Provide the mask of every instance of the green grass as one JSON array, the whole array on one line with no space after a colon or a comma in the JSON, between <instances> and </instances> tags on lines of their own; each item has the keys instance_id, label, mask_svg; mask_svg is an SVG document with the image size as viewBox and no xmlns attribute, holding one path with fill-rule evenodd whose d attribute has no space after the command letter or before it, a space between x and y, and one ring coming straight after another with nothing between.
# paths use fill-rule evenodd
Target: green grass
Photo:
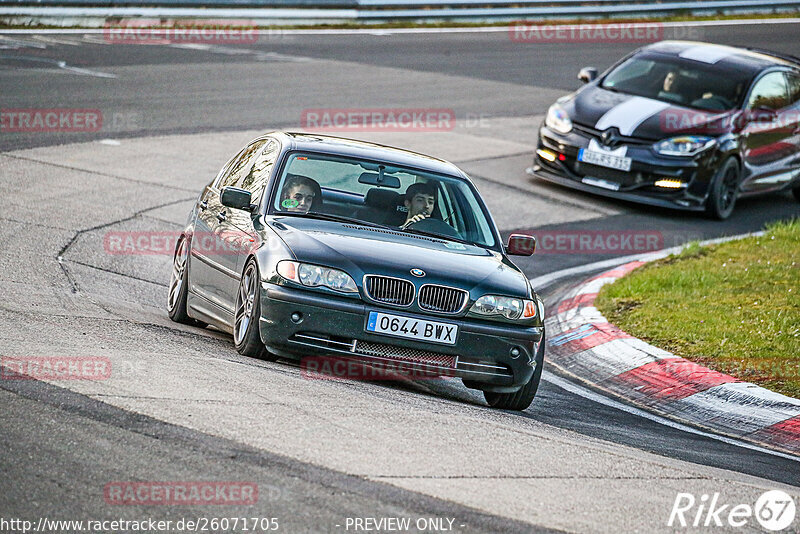
<instances>
[{"instance_id":1,"label":"green grass","mask_svg":"<svg viewBox=\"0 0 800 534\"><path fill-rule=\"evenodd\" d=\"M608 320L627 332L652 344L708 367L787 395L800 398L800 267L800 219L768 226L766 236L749 238L708 247L691 244L679 254L646 265L614 283L603 287L595 304Z\"/></svg>"}]
</instances>

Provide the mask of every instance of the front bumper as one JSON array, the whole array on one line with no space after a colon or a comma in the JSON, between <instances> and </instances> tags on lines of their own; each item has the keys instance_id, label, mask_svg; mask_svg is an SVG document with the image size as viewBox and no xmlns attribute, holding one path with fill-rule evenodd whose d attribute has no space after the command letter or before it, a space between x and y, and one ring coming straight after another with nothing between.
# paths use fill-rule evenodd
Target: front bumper
<instances>
[{"instance_id":1,"label":"front bumper","mask_svg":"<svg viewBox=\"0 0 800 534\"><path fill-rule=\"evenodd\" d=\"M650 144L635 140L630 140L626 156L632 158L631 171L619 171L580 162L577 157L580 149L588 147L593 135L587 131L576 129L566 135L557 133L544 126L540 129L537 149L547 149L564 157L551 162L535 154L532 174L542 179L578 190L602 196L667 208L695 211L703 211L713 175L720 160L718 152L713 149L693 158L659 156L650 148ZM583 178L594 178L619 184L619 189L614 190L584 183ZM679 180L687 185L679 189L668 189L655 186L655 182L661 179Z\"/></svg>"},{"instance_id":2,"label":"front bumper","mask_svg":"<svg viewBox=\"0 0 800 534\"><path fill-rule=\"evenodd\" d=\"M359 300L264 283L261 290L261 318L259 323L261 338L268 350L279 355L296 358L312 356L332 356L356 359L375 364L402 364L403 368L413 369L416 376L452 376L461 378L471 385L479 385L481 389L498 392L513 392L530 380L535 369L537 349L542 335L542 328L484 323L468 319L416 314L415 317L459 325L456 345L444 345L386 336L364 331L369 311L380 311L402 315L408 314L391 308L372 305ZM299 314L300 320L292 320L292 314ZM516 349L517 355L512 355L512 349Z\"/></svg>"}]
</instances>

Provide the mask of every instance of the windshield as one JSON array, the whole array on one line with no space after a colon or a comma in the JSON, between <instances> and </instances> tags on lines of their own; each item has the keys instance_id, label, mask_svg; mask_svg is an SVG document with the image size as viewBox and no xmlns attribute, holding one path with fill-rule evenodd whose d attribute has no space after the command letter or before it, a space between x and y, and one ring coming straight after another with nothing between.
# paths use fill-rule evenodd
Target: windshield
<instances>
[{"instance_id":1,"label":"windshield","mask_svg":"<svg viewBox=\"0 0 800 534\"><path fill-rule=\"evenodd\" d=\"M463 242L493 249L496 244L488 214L468 182L459 178L430 173L425 171L345 157L311 153L291 153L277 183L272 208L275 213L331 219L387 227L397 231L428 234L456 242Z\"/></svg>"},{"instance_id":2,"label":"windshield","mask_svg":"<svg viewBox=\"0 0 800 534\"><path fill-rule=\"evenodd\" d=\"M678 105L709 111L723 111L732 109L740 105L750 77L750 73L672 56L653 54L637 54L613 69L604 79L601 86L611 90L655 99Z\"/></svg>"}]
</instances>

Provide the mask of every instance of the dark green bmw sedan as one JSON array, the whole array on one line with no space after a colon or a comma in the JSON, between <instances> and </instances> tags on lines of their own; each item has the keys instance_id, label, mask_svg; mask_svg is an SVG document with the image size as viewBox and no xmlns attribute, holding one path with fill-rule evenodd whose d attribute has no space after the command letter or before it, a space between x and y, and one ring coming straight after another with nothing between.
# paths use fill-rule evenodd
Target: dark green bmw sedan
<instances>
[{"instance_id":1,"label":"dark green bmw sedan","mask_svg":"<svg viewBox=\"0 0 800 534\"><path fill-rule=\"evenodd\" d=\"M375 144L321 135L272 132L254 140L229 161L201 193L175 248L167 308L173 321L203 326L210 324L233 334L235 347L241 354L268 359L332 358L365 366L412 370L414 377L459 377L468 388L482 390L490 406L521 411L530 405L538 388L544 357L543 304L522 272L507 256L532 254L536 244L532 236L513 234L505 246L485 205L469 178L453 164L428 156Z\"/></svg>"}]
</instances>

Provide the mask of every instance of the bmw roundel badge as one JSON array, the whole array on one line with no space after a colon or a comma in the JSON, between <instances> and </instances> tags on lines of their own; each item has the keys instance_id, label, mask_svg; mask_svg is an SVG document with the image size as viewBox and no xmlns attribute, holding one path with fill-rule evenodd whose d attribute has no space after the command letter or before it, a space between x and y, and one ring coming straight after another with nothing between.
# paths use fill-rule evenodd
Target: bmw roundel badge
<instances>
[{"instance_id":1,"label":"bmw roundel badge","mask_svg":"<svg viewBox=\"0 0 800 534\"><path fill-rule=\"evenodd\" d=\"M417 268L414 268L410 270L411 274L416 277L423 277L427 274L422 270Z\"/></svg>"}]
</instances>

